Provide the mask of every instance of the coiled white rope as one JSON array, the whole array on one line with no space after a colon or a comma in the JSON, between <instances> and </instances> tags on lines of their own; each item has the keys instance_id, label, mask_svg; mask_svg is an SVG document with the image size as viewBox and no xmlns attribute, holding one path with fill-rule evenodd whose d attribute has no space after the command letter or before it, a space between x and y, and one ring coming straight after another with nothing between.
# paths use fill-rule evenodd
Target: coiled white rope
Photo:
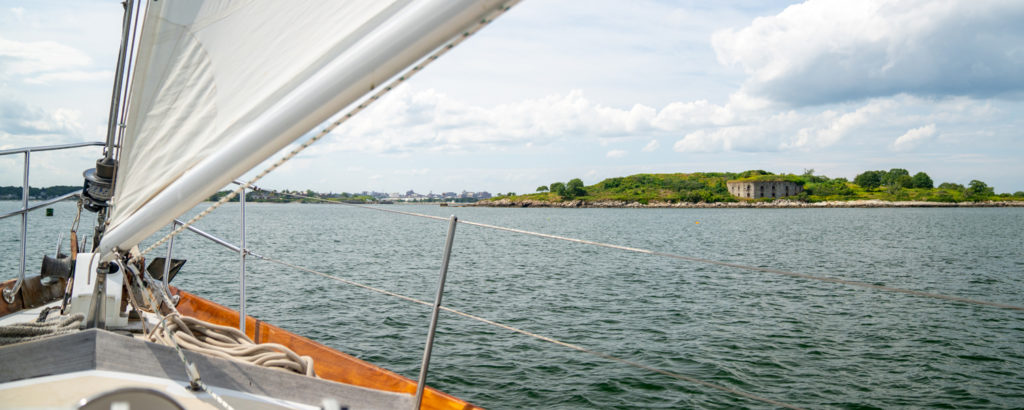
<instances>
[{"instance_id":1,"label":"coiled white rope","mask_svg":"<svg viewBox=\"0 0 1024 410\"><path fill-rule=\"evenodd\" d=\"M274 343L256 344L239 330L231 327L217 325L182 315L176 312L166 316L166 319L149 333L148 340L170 346L176 344L184 349L230 360L239 361L259 366L316 377L312 358L308 356L300 356L285 346Z\"/></svg>"},{"instance_id":2,"label":"coiled white rope","mask_svg":"<svg viewBox=\"0 0 1024 410\"><path fill-rule=\"evenodd\" d=\"M79 331L80 324L85 318L84 314L79 313L65 316L54 316L42 321L22 323L4 326L0 326L0 346L42 339L64 334L73 333Z\"/></svg>"},{"instance_id":3,"label":"coiled white rope","mask_svg":"<svg viewBox=\"0 0 1024 410\"><path fill-rule=\"evenodd\" d=\"M236 329L212 324L193 318L182 316L163 287L157 286L145 271L140 272L131 264L126 264L125 273L134 284L145 284L143 291L150 301L149 309L144 309L133 296L134 291L129 289L129 301L137 311L150 310L160 318L159 322L147 335L147 339L153 342L173 347L184 364L191 388L207 392L224 410L233 408L203 382L195 365L183 354L183 348L192 351L212 356L316 377L313 368L313 360L308 356L300 356L284 346L277 344L256 344L244 334ZM161 311L161 300L170 313L165 315ZM159 297L153 292L154 288Z\"/></svg>"}]
</instances>

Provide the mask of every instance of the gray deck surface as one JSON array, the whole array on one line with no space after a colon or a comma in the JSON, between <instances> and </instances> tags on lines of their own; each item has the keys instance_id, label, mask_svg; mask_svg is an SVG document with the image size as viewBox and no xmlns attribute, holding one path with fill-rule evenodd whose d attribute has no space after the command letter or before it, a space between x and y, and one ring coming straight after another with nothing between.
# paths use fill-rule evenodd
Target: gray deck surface
<instances>
[{"instance_id":1,"label":"gray deck surface","mask_svg":"<svg viewBox=\"0 0 1024 410\"><path fill-rule=\"evenodd\" d=\"M77 333L31 342L0 347L4 371L0 373L0 383L88 370L109 370L171 379L183 382L187 381L184 365L173 348L98 329L90 329ZM203 355L186 351L186 356L196 365L203 381L214 388L228 389L317 406L326 398L332 398L342 405L351 408L411 408L413 398L408 395L367 389Z\"/></svg>"}]
</instances>

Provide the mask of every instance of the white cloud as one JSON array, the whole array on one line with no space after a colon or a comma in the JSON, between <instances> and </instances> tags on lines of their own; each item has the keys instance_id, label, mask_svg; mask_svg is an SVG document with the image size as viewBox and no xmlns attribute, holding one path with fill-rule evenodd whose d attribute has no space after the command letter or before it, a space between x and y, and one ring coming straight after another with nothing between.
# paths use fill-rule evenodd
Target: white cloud
<instances>
[{"instance_id":1,"label":"white cloud","mask_svg":"<svg viewBox=\"0 0 1024 410\"><path fill-rule=\"evenodd\" d=\"M561 140L582 139L597 139L604 144L617 139L646 138L654 134L678 132L702 125L727 124L729 119L736 117L729 106L716 106L705 101L671 103L660 110L641 104L635 104L628 109L605 106L586 98L580 90L574 90L562 95L550 95L544 98L523 100L490 107L472 105L449 97L432 89L417 90L407 85L398 88L333 133L332 149L396 154L415 151L463 152L477 150L502 150L520 147L532 148Z\"/></svg>"},{"instance_id":2,"label":"white cloud","mask_svg":"<svg viewBox=\"0 0 1024 410\"><path fill-rule=\"evenodd\" d=\"M478 106L451 98L432 89L418 90L409 86L402 86L336 131L322 150L379 153L407 157L412 153L514 152L520 150L541 153L558 144L596 141L605 147L626 139L648 141L642 152L656 152L663 138L674 138L673 151L686 153L799 151L818 152L861 144L879 146L891 146L891 135L927 123L943 124L970 121L988 121L996 115L1005 115L989 101L965 97L934 99L902 95L820 107L808 107L777 111L742 93L735 93L726 105L717 105L704 101L668 103L660 110L640 104L624 109L597 104L578 91L493 106ZM606 151L606 158L621 158L628 154L622 149ZM710 117L687 117L687 113L707 113ZM963 135L950 133L949 139Z\"/></svg>"},{"instance_id":3,"label":"white cloud","mask_svg":"<svg viewBox=\"0 0 1024 410\"><path fill-rule=\"evenodd\" d=\"M57 82L81 82L107 80L113 81L113 73L109 71L97 71L91 72L74 70L76 71L53 72L45 73L26 78L24 81L29 84L49 84Z\"/></svg>"},{"instance_id":4,"label":"white cloud","mask_svg":"<svg viewBox=\"0 0 1024 410\"><path fill-rule=\"evenodd\" d=\"M936 124L929 124L924 126L912 129L899 137L892 143L892 148L897 151L909 151L934 137L936 133Z\"/></svg>"},{"instance_id":5,"label":"white cloud","mask_svg":"<svg viewBox=\"0 0 1024 410\"><path fill-rule=\"evenodd\" d=\"M775 16L755 18L748 27L718 31L711 38L720 64L743 67L750 76L744 87L746 91L778 101L799 104L816 104L906 93L920 95L968 95L985 97L1024 90L1024 24L1024 3L1017 1L946 1L912 0L897 2L874 0L843 2L811 0L789 7Z\"/></svg>"},{"instance_id":6,"label":"white cloud","mask_svg":"<svg viewBox=\"0 0 1024 410\"><path fill-rule=\"evenodd\" d=\"M51 41L27 42L21 42L0 38L0 71L6 74L19 76L49 73L55 74L90 65L92 61L88 55L72 47Z\"/></svg>"},{"instance_id":7,"label":"white cloud","mask_svg":"<svg viewBox=\"0 0 1024 410\"><path fill-rule=\"evenodd\" d=\"M57 141L66 141L81 136L83 128L81 121L82 113L76 110L65 108L60 108L48 111L16 101L0 98L0 131L12 136L34 137L43 136L58 136Z\"/></svg>"},{"instance_id":8,"label":"white cloud","mask_svg":"<svg viewBox=\"0 0 1024 410\"><path fill-rule=\"evenodd\" d=\"M660 111L652 124L661 130L674 130L685 126L702 125L722 125L727 124L734 120L736 114L727 107L712 104L705 100L690 102L673 102Z\"/></svg>"},{"instance_id":9,"label":"white cloud","mask_svg":"<svg viewBox=\"0 0 1024 410\"><path fill-rule=\"evenodd\" d=\"M626 156L627 152L623 150L612 150L607 152L606 157L609 158L622 158Z\"/></svg>"},{"instance_id":10,"label":"white cloud","mask_svg":"<svg viewBox=\"0 0 1024 410\"><path fill-rule=\"evenodd\" d=\"M783 148L797 148L802 149L827 147L837 143L852 131L895 105L894 101L890 99L871 101L852 112L841 114L831 110L827 110L820 115L821 120L815 121L817 124L800 129L792 140L783 144Z\"/></svg>"}]
</instances>

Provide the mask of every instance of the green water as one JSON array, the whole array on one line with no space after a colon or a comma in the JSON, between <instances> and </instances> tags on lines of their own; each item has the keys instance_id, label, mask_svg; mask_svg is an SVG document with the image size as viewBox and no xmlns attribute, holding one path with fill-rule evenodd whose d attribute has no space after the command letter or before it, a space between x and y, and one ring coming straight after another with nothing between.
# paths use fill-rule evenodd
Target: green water
<instances>
[{"instance_id":1,"label":"green water","mask_svg":"<svg viewBox=\"0 0 1024 410\"><path fill-rule=\"evenodd\" d=\"M795 405L812 408L1021 408L1024 402L1024 312L923 298L531 237L459 225L444 302L447 306L611 355ZM1024 306L1024 209L487 209L397 205L388 207L469 220L697 257ZM487 408L706 408L767 407L758 402L603 359L442 312L430 373L431 385ZM434 296L447 223L334 205L248 204L247 241L255 252L428 301ZM251 258L248 263L248 313L404 375L417 376L430 309ZM188 233L175 239L175 256L190 259L175 284L230 307L237 307L238 256ZM41 254L54 251L58 230L66 230L73 217L73 203L57 204L55 217L32 214L29 267L37 270ZM19 220L0 220L0 278L16 276ZM198 223L199 227L237 243L238 204L230 204ZM18 202L0 202L0 212L18 207Z\"/></svg>"}]
</instances>

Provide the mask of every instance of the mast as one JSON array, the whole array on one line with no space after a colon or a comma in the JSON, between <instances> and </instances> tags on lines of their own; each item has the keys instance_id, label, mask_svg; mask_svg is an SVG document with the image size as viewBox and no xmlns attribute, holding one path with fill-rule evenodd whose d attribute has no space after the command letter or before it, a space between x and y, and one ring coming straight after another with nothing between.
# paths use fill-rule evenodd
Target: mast
<instances>
[{"instance_id":1,"label":"mast","mask_svg":"<svg viewBox=\"0 0 1024 410\"><path fill-rule=\"evenodd\" d=\"M98 213L93 242L93 248L97 247L105 229L109 201L113 195L114 180L117 163L114 154L116 148L116 139L118 124L118 109L121 104L121 97L126 65L125 59L129 42L135 0L126 0L121 3L124 9L122 28L122 34L111 99L106 143L104 149L103 157L97 160L95 168L86 170L83 174L85 180L83 191L84 206L87 210Z\"/></svg>"},{"instance_id":2,"label":"mast","mask_svg":"<svg viewBox=\"0 0 1024 410\"><path fill-rule=\"evenodd\" d=\"M125 61L131 29L131 19L132 19L135 0L126 0L121 3L125 9L123 19L121 44L117 64L117 70L111 98L110 111L108 119L108 126L106 144L104 151L104 160L114 160L113 152L115 148L118 123L118 110L121 100L121 94L126 66Z\"/></svg>"}]
</instances>

